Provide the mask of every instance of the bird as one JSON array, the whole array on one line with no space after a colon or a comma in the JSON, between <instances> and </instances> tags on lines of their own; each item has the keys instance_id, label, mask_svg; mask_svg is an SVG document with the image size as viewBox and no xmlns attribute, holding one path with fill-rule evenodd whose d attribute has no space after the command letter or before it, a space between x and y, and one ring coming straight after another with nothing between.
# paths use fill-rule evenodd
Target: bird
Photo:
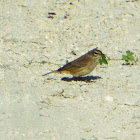
<instances>
[{"instance_id":1,"label":"bird","mask_svg":"<svg viewBox=\"0 0 140 140\"><path fill-rule=\"evenodd\" d=\"M99 60L102 56L105 56L105 54L104 54L99 50L96 48L95 48L90 51L81 56L74 60L66 64L62 67L59 68L59 69L52 71L48 73L43 74L42 76L45 76L52 73L65 73L70 74L75 77L81 77L87 75L93 71L97 65Z\"/></svg>"}]
</instances>

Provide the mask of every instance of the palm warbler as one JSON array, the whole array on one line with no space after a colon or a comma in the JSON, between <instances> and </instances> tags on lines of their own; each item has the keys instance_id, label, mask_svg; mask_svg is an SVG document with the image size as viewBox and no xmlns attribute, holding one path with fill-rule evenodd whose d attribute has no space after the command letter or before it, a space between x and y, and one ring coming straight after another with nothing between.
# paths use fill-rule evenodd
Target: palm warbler
<instances>
[{"instance_id":1,"label":"palm warbler","mask_svg":"<svg viewBox=\"0 0 140 140\"><path fill-rule=\"evenodd\" d=\"M72 75L76 77L78 77L86 75L93 71L96 66L97 66L99 58L104 55L99 49L98 51L96 47L95 49L94 49L90 51L78 58L73 61L70 62L62 67L61 67L57 70L47 73L42 76L44 76L48 74L55 73L67 73Z\"/></svg>"}]
</instances>

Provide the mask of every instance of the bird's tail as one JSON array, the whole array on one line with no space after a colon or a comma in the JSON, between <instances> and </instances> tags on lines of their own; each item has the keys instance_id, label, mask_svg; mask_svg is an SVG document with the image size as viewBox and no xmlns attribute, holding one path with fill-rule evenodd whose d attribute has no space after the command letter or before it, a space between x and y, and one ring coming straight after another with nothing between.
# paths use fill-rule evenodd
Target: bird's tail
<instances>
[{"instance_id":1,"label":"bird's tail","mask_svg":"<svg viewBox=\"0 0 140 140\"><path fill-rule=\"evenodd\" d=\"M51 72L43 74L42 76L45 76L52 73L56 73L58 71L51 71Z\"/></svg>"}]
</instances>

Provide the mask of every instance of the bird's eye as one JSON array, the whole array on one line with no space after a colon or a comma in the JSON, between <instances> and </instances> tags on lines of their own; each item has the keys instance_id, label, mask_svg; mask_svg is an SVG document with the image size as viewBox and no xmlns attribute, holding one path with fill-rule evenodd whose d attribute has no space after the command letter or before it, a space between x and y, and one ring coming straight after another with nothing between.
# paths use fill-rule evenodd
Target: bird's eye
<instances>
[{"instance_id":1,"label":"bird's eye","mask_svg":"<svg viewBox=\"0 0 140 140\"><path fill-rule=\"evenodd\" d=\"M98 54L96 51L95 54Z\"/></svg>"}]
</instances>

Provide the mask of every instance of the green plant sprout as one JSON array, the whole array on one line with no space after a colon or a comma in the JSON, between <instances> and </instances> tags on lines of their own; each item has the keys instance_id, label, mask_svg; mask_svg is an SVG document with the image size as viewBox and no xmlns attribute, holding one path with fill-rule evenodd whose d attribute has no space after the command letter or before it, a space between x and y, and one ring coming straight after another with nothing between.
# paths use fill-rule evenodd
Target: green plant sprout
<instances>
[{"instance_id":1,"label":"green plant sprout","mask_svg":"<svg viewBox=\"0 0 140 140\"><path fill-rule=\"evenodd\" d=\"M100 65L104 64L108 65L108 60L107 62L106 56L102 56L99 60Z\"/></svg>"},{"instance_id":2,"label":"green plant sprout","mask_svg":"<svg viewBox=\"0 0 140 140\"><path fill-rule=\"evenodd\" d=\"M66 64L70 63L68 62L70 61L66 60Z\"/></svg>"},{"instance_id":3,"label":"green plant sprout","mask_svg":"<svg viewBox=\"0 0 140 140\"><path fill-rule=\"evenodd\" d=\"M131 60L131 62L135 61L135 59L133 55L135 54L129 50L127 52L126 50L126 55L122 55L122 60L125 60L126 63L129 63Z\"/></svg>"},{"instance_id":4,"label":"green plant sprout","mask_svg":"<svg viewBox=\"0 0 140 140\"><path fill-rule=\"evenodd\" d=\"M43 64L47 63L47 61L43 60L42 60L42 61L38 63Z\"/></svg>"}]
</instances>

